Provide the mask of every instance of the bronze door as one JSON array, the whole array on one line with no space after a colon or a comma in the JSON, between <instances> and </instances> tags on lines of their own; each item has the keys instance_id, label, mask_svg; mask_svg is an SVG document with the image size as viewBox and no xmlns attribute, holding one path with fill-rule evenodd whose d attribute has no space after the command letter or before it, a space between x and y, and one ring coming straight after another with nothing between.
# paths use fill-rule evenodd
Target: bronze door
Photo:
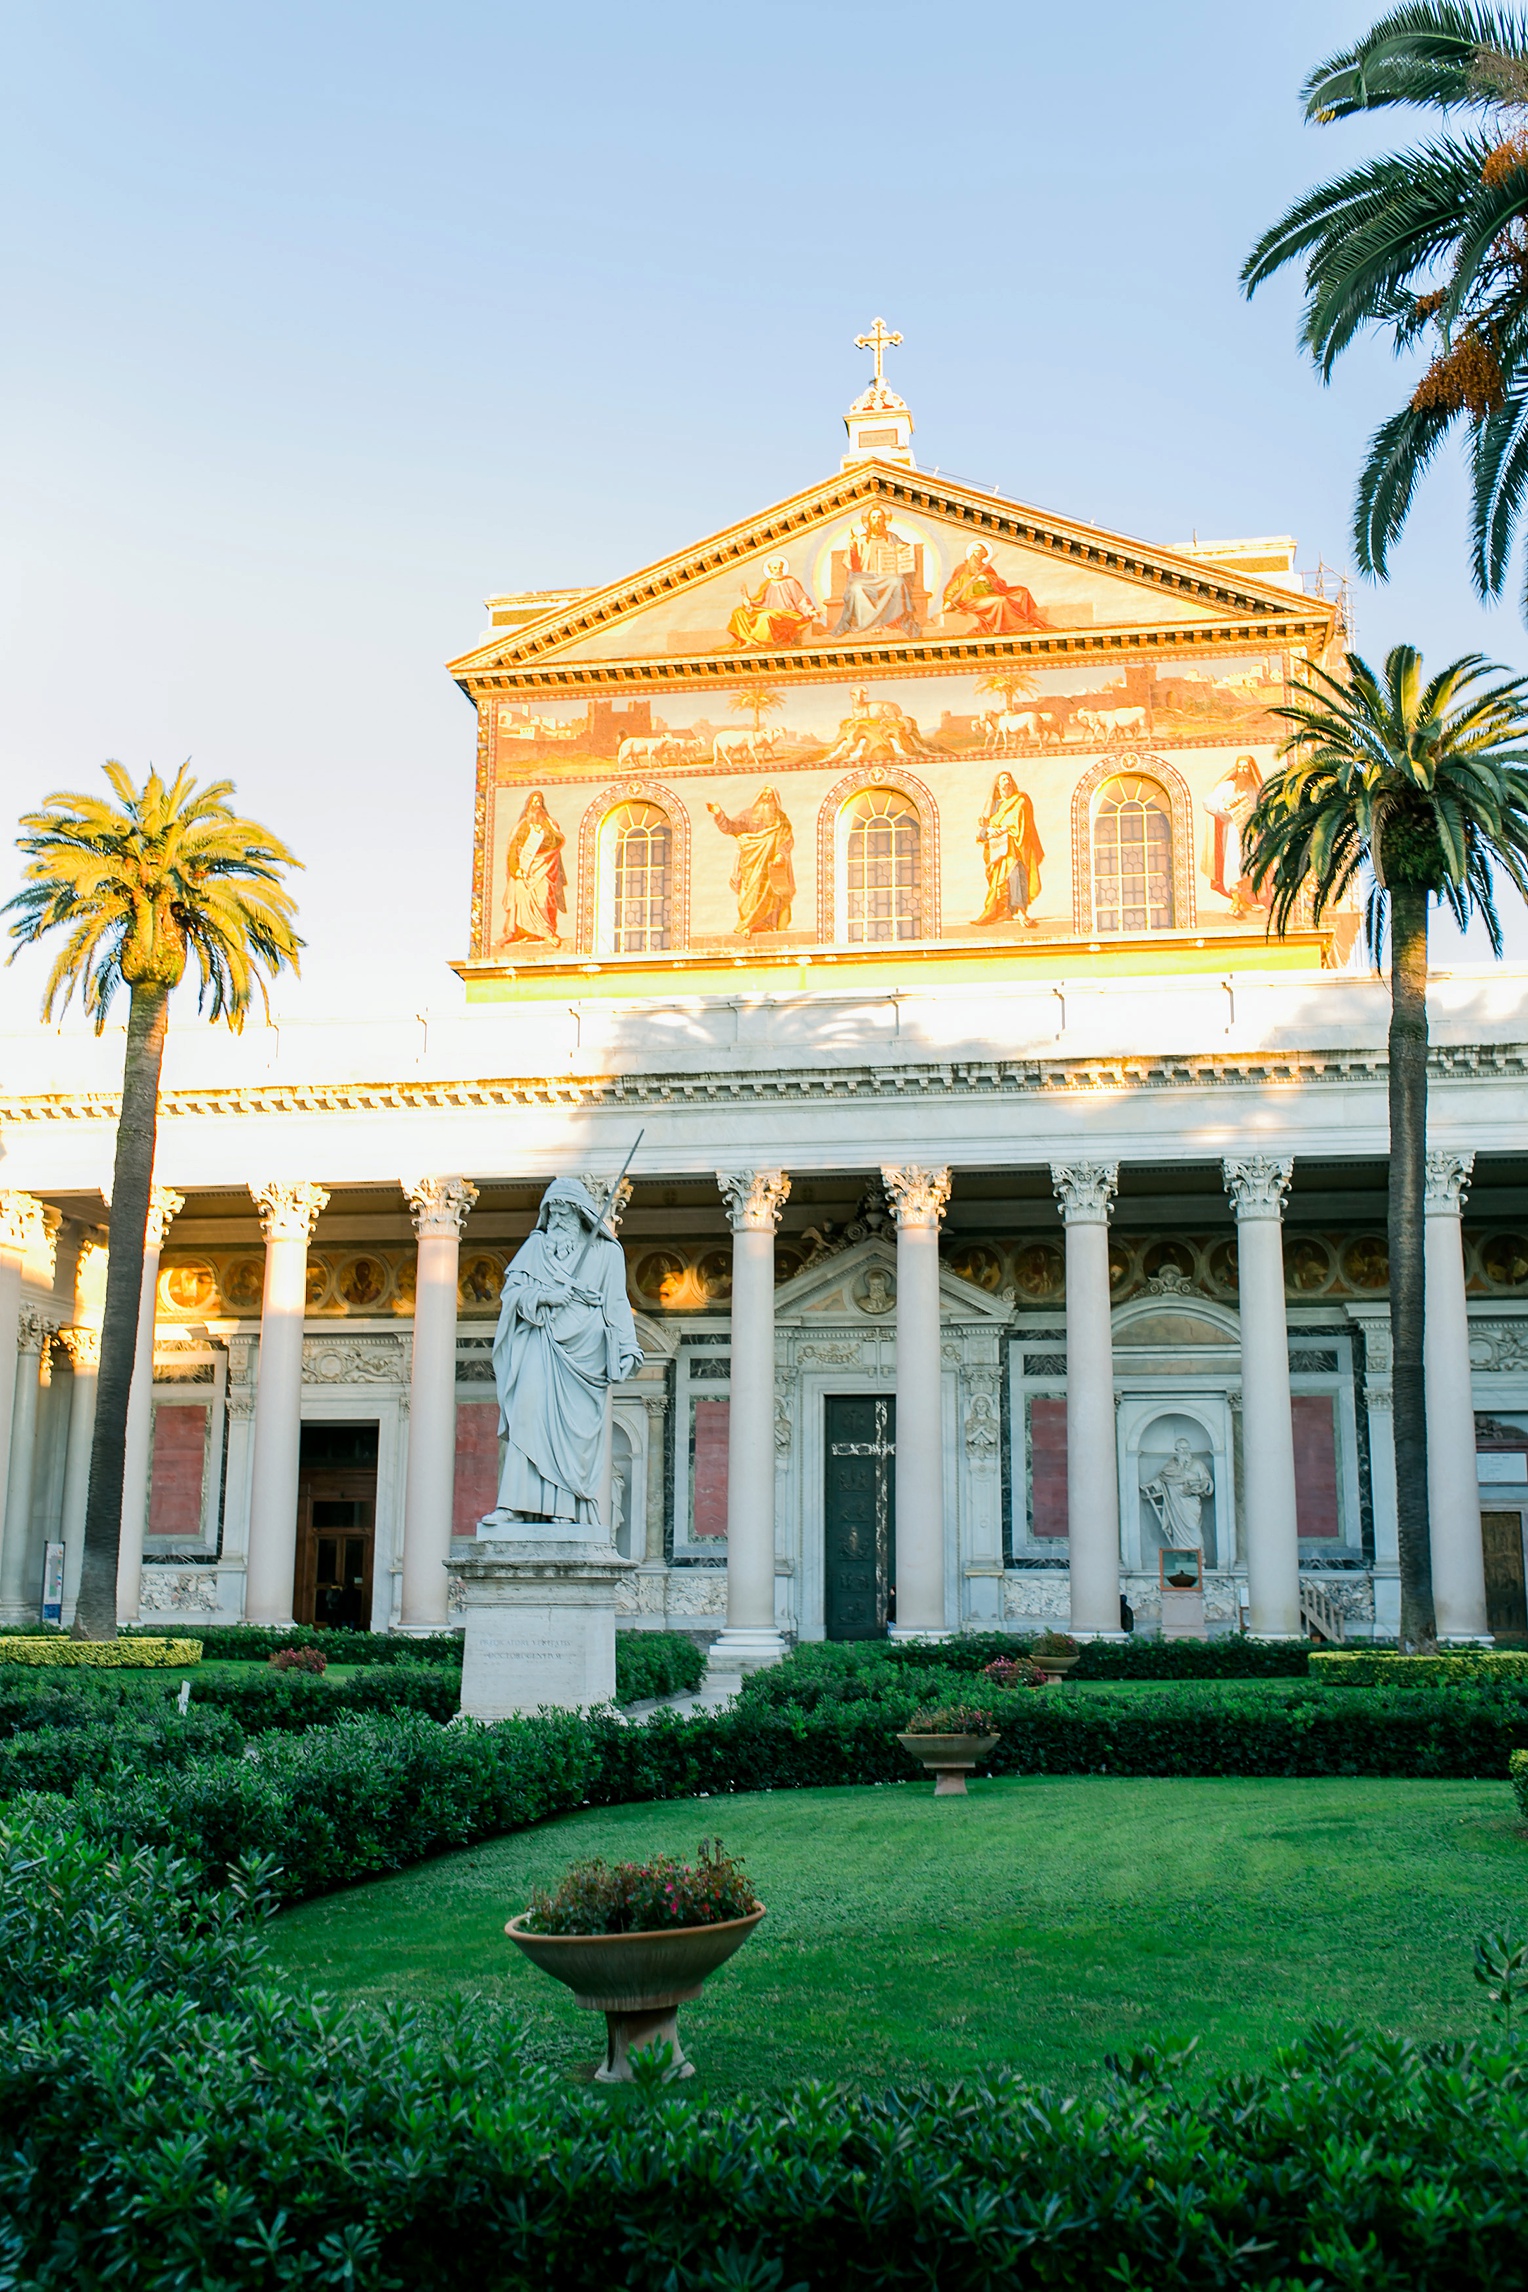
<instances>
[{"instance_id":1,"label":"bronze door","mask_svg":"<svg viewBox=\"0 0 1528 2292\"><path fill-rule=\"evenodd\" d=\"M1486 1584L1488 1625L1492 1633L1528 1634L1528 1590L1525 1586L1523 1523L1520 1511L1483 1511L1481 1518Z\"/></svg>"},{"instance_id":2,"label":"bronze door","mask_svg":"<svg viewBox=\"0 0 1528 2292\"><path fill-rule=\"evenodd\" d=\"M294 1619L300 1623L365 1630L370 1628L377 1468L373 1467L304 1466L299 1475L297 1559L294 1593Z\"/></svg>"},{"instance_id":3,"label":"bronze door","mask_svg":"<svg viewBox=\"0 0 1528 2292\"><path fill-rule=\"evenodd\" d=\"M829 1396L825 1402L825 1628L830 1640L855 1640L881 1636L894 1615L895 1399L887 1396Z\"/></svg>"}]
</instances>

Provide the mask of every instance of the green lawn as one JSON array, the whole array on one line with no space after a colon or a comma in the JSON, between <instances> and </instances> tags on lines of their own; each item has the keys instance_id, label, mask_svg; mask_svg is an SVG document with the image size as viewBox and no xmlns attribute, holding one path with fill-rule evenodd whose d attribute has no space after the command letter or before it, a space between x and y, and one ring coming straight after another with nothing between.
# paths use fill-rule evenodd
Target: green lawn
<instances>
[{"instance_id":1,"label":"green lawn","mask_svg":"<svg viewBox=\"0 0 1528 2292\"><path fill-rule=\"evenodd\" d=\"M1345 2017L1423 2037L1476 2032L1484 2014L1469 1962L1472 1936L1506 1919L1528 1929L1528 1838L1505 1784L1347 1780L1147 1780L1099 1778L988 1779L963 1800L936 1801L927 1785L789 1792L620 1807L572 1816L288 1912L273 1927L273 1971L283 1983L372 2000L477 1995L510 2002L539 2054L575 2072L600 2049L603 2028L503 1940L503 1921L577 1855L686 1854L712 1829L745 1858L770 1915L742 1953L681 2016L686 2043L712 2090L731 2093L807 2076L861 2080L963 2074L1005 2063L1034 2077L1087 2085L1109 2050L1198 2034L1207 2068L1248 2067L1318 2016Z\"/></svg>"}]
</instances>

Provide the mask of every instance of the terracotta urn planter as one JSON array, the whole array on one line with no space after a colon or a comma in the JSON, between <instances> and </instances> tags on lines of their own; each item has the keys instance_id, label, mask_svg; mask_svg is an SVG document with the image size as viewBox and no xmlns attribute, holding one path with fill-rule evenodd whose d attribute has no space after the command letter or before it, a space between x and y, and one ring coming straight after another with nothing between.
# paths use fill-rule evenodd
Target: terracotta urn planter
<instances>
[{"instance_id":1,"label":"terracotta urn planter","mask_svg":"<svg viewBox=\"0 0 1528 2292\"><path fill-rule=\"evenodd\" d=\"M763 1905L744 1918L701 1926L596 1935L548 1935L526 1931L526 1913L507 1922L505 1933L533 1964L570 1988L579 2007L606 2014L607 2048L604 2062L595 2072L597 2082L633 2082L630 2052L665 2040L671 2048L670 2078L688 2078L695 2070L681 2049L677 2027L677 2006L698 1998L705 1980L743 1945L766 1913Z\"/></svg>"},{"instance_id":2,"label":"terracotta urn planter","mask_svg":"<svg viewBox=\"0 0 1528 2292\"><path fill-rule=\"evenodd\" d=\"M967 1795L966 1777L1000 1740L999 1735L933 1735L908 1732L897 1735L898 1742L935 1777L935 1795Z\"/></svg>"}]
</instances>

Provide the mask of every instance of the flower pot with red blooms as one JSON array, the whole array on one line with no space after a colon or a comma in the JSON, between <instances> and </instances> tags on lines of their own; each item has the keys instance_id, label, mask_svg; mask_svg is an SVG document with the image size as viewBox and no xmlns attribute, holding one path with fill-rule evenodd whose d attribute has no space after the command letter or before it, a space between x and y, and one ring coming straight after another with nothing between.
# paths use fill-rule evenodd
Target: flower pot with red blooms
<instances>
[{"instance_id":1,"label":"flower pot with red blooms","mask_svg":"<svg viewBox=\"0 0 1528 2292\"><path fill-rule=\"evenodd\" d=\"M897 1740L914 1760L935 1778L935 1795L967 1795L967 1777L999 1741L999 1735L991 1730L991 1715L982 1709L957 1705L922 1709L914 1713Z\"/></svg>"},{"instance_id":2,"label":"flower pot with red blooms","mask_svg":"<svg viewBox=\"0 0 1528 2292\"><path fill-rule=\"evenodd\" d=\"M741 1948L765 1915L739 1862L724 1853L719 1840L702 1843L698 1865L691 1867L662 1856L644 1864L609 1865L599 1858L572 1866L554 1895L538 1890L528 1911L509 1921L504 1931L533 1964L568 1987L580 2007L606 2014L606 2056L594 2073L598 2083L633 2082L633 2054L667 2048L661 2067L665 2081L690 2077L695 2069L680 2047L676 2008L700 1996L703 1982Z\"/></svg>"},{"instance_id":3,"label":"flower pot with red blooms","mask_svg":"<svg viewBox=\"0 0 1528 2292\"><path fill-rule=\"evenodd\" d=\"M1079 1661L1081 1650L1078 1643L1068 1633L1046 1632L1037 1639L1030 1652L1030 1659L1051 1683L1059 1684Z\"/></svg>"}]
</instances>

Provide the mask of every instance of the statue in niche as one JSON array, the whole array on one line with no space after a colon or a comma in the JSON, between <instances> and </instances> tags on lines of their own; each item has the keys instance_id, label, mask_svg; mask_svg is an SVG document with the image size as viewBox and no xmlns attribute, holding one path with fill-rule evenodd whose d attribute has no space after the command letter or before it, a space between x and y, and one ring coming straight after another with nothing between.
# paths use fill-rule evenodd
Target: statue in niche
<instances>
[{"instance_id":1,"label":"statue in niche","mask_svg":"<svg viewBox=\"0 0 1528 2292\"><path fill-rule=\"evenodd\" d=\"M597 1531L607 1390L631 1375L643 1360L627 1295L624 1255L585 1187L576 1179L555 1179L540 1204L536 1227L507 1268L492 1354L502 1433L507 1441L495 1509L479 1523L484 1536Z\"/></svg>"},{"instance_id":2,"label":"statue in niche","mask_svg":"<svg viewBox=\"0 0 1528 2292\"><path fill-rule=\"evenodd\" d=\"M1166 1547L1204 1551L1203 1501L1214 1494L1213 1476L1205 1459L1195 1454L1188 1438L1181 1435L1174 1443L1173 1452L1142 1490L1157 1516Z\"/></svg>"},{"instance_id":3,"label":"statue in niche","mask_svg":"<svg viewBox=\"0 0 1528 2292\"><path fill-rule=\"evenodd\" d=\"M547 811L543 794L537 790L528 797L507 851L502 943L531 940L555 945L559 943L558 915L566 906L566 878L561 853L566 839Z\"/></svg>"},{"instance_id":4,"label":"statue in niche","mask_svg":"<svg viewBox=\"0 0 1528 2292\"><path fill-rule=\"evenodd\" d=\"M977 840L983 851L987 900L976 924L1015 920L1032 929L1035 921L1029 910L1040 893L1044 852L1036 829L1032 799L1018 788L1013 775L1005 770L997 773L987 808L978 821Z\"/></svg>"}]
</instances>

